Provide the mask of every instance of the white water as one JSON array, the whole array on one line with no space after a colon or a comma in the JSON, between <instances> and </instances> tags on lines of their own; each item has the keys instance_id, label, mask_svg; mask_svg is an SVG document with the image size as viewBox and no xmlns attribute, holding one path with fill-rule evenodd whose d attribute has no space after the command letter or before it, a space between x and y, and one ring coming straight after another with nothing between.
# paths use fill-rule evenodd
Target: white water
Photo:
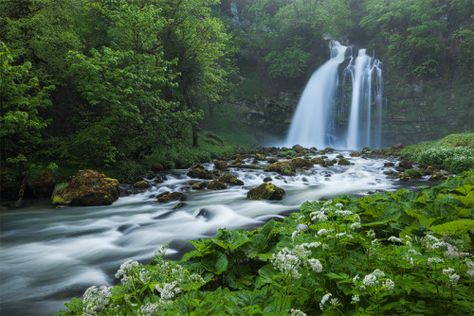
<instances>
[{"instance_id":1,"label":"white water","mask_svg":"<svg viewBox=\"0 0 474 316\"><path fill-rule=\"evenodd\" d=\"M290 147L297 144L307 147L333 147L356 150L365 146L374 147L381 147L382 131L382 121L383 79L380 61L367 55L365 49L360 49L356 58L345 53L350 49L337 42L331 42L331 57L328 61L315 71L305 88L299 102L288 133L285 145ZM345 104L344 98L337 98L337 95L344 95L345 81L339 82L339 65L348 63L343 73L344 77L349 76L351 84L351 99L350 106ZM349 111L344 110L349 106Z\"/></svg>"},{"instance_id":2,"label":"white water","mask_svg":"<svg viewBox=\"0 0 474 316\"><path fill-rule=\"evenodd\" d=\"M318 166L292 177L283 177L263 170L239 169L230 170L246 184L221 191L194 191L190 189L190 179L186 174L186 170L176 170L167 175L167 181L153 186L148 192L121 198L111 206L97 207L54 209L46 208L30 212L19 212L0 214L1 229L0 234L0 298L3 315L50 315L63 307L64 301L73 296L80 296L89 285L114 284L113 275L123 261L130 259L146 261L160 245L170 244L170 255L186 250L188 240L212 235L220 228L255 227L274 217L295 209L304 201L330 197L341 194L364 194L369 191L394 189L394 183L383 174L383 159L348 158L354 165L325 168ZM246 201L247 189L261 184L264 178L269 176L273 177L273 183L285 189L287 194L282 201ZM172 209L179 202L157 203L154 195L166 191L181 191L186 195L185 207L176 210ZM332 160L337 153L328 155ZM207 168L214 168L210 163Z\"/></svg>"}]
</instances>

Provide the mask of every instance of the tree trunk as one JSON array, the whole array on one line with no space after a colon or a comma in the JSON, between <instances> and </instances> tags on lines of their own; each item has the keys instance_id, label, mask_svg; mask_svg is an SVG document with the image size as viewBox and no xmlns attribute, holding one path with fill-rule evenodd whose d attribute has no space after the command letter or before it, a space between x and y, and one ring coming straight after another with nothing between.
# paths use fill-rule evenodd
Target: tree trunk
<instances>
[{"instance_id":1,"label":"tree trunk","mask_svg":"<svg viewBox=\"0 0 474 316\"><path fill-rule=\"evenodd\" d=\"M27 182L27 176L25 175L22 180L19 191L18 196L18 198L15 204L15 207L20 207L22 204L23 199L26 188Z\"/></svg>"}]
</instances>

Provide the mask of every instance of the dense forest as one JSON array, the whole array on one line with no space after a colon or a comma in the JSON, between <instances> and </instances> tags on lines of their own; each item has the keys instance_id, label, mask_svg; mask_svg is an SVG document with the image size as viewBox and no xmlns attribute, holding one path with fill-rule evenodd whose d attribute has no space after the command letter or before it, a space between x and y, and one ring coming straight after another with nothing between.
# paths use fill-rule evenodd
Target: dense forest
<instances>
[{"instance_id":1,"label":"dense forest","mask_svg":"<svg viewBox=\"0 0 474 316\"><path fill-rule=\"evenodd\" d=\"M388 143L413 141L415 132L418 140L437 137L454 130L469 130L473 122L472 87L474 60L474 4L469 0L435 1L332 0L324 1L214 1L175 0L111 1L80 0L76 1L26 0L0 2L1 78L1 134L2 194L16 196L20 184L46 172L69 175L82 168L95 168L108 171L121 178L132 178L157 162L166 166L186 166L196 160L209 159L211 154L233 151L234 145L255 145L266 134L284 134L304 83L313 70L327 58L329 38L367 48L383 60L387 78L386 87L390 111L385 123L387 127L385 137ZM239 130L239 136L225 137L233 130Z\"/></svg>"}]
</instances>

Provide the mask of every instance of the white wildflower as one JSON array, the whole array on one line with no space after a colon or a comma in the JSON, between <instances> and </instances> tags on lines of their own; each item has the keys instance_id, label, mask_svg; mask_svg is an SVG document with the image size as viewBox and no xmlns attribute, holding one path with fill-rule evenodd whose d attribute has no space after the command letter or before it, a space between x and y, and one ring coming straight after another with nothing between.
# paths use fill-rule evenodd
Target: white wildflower
<instances>
[{"instance_id":1,"label":"white wildflower","mask_svg":"<svg viewBox=\"0 0 474 316\"><path fill-rule=\"evenodd\" d=\"M168 249L168 247L163 245L162 245L154 252L153 257L156 258L164 258Z\"/></svg>"},{"instance_id":2,"label":"white wildflower","mask_svg":"<svg viewBox=\"0 0 474 316\"><path fill-rule=\"evenodd\" d=\"M329 301L332 296L332 294L330 293L328 293L324 295L321 300L319 306L322 311L324 310L324 305Z\"/></svg>"},{"instance_id":3,"label":"white wildflower","mask_svg":"<svg viewBox=\"0 0 474 316\"><path fill-rule=\"evenodd\" d=\"M164 283L162 288L158 285L155 286L155 288L160 294L160 298L163 303L166 303L173 299L175 296L181 292L181 290L178 286L176 281L174 281L170 283Z\"/></svg>"},{"instance_id":4,"label":"white wildflower","mask_svg":"<svg viewBox=\"0 0 474 316\"><path fill-rule=\"evenodd\" d=\"M116 279L120 279L127 276L136 268L137 268L141 265L136 261L130 260L128 260L122 264L119 269L115 275Z\"/></svg>"},{"instance_id":5,"label":"white wildflower","mask_svg":"<svg viewBox=\"0 0 474 316\"><path fill-rule=\"evenodd\" d=\"M345 232L340 233L336 234L336 238L347 238L352 239L353 237L352 235Z\"/></svg>"},{"instance_id":6,"label":"white wildflower","mask_svg":"<svg viewBox=\"0 0 474 316\"><path fill-rule=\"evenodd\" d=\"M329 206L334 202L332 200L328 200L324 202L323 205L324 206Z\"/></svg>"},{"instance_id":7,"label":"white wildflower","mask_svg":"<svg viewBox=\"0 0 474 316\"><path fill-rule=\"evenodd\" d=\"M352 279L353 284L354 283L356 283L360 278L358 274Z\"/></svg>"},{"instance_id":8,"label":"white wildflower","mask_svg":"<svg viewBox=\"0 0 474 316\"><path fill-rule=\"evenodd\" d=\"M321 246L321 243L319 242L312 242L310 243L304 243L300 245L301 247L308 248L317 248Z\"/></svg>"},{"instance_id":9,"label":"white wildflower","mask_svg":"<svg viewBox=\"0 0 474 316\"><path fill-rule=\"evenodd\" d=\"M192 282L200 283L204 283L205 282L201 275L194 273L189 276L189 280Z\"/></svg>"},{"instance_id":10,"label":"white wildflower","mask_svg":"<svg viewBox=\"0 0 474 316\"><path fill-rule=\"evenodd\" d=\"M357 295L353 295L351 301L353 304L358 304L356 303L360 302L360 298L359 295L355 294Z\"/></svg>"},{"instance_id":11,"label":"white wildflower","mask_svg":"<svg viewBox=\"0 0 474 316\"><path fill-rule=\"evenodd\" d=\"M396 243L401 243L402 241L401 239L395 236L391 236L388 238L388 242L389 241Z\"/></svg>"},{"instance_id":12,"label":"white wildflower","mask_svg":"<svg viewBox=\"0 0 474 316\"><path fill-rule=\"evenodd\" d=\"M410 254L415 255L420 255L420 253L414 249L413 248L409 248L407 252Z\"/></svg>"},{"instance_id":13,"label":"white wildflower","mask_svg":"<svg viewBox=\"0 0 474 316\"><path fill-rule=\"evenodd\" d=\"M311 219L312 221L316 221L323 222L328 220L327 216L323 210L319 211L313 212L311 214Z\"/></svg>"},{"instance_id":14,"label":"white wildflower","mask_svg":"<svg viewBox=\"0 0 474 316\"><path fill-rule=\"evenodd\" d=\"M350 227L351 230L355 230L361 228L361 223L359 222L355 222L351 224Z\"/></svg>"},{"instance_id":15,"label":"white wildflower","mask_svg":"<svg viewBox=\"0 0 474 316\"><path fill-rule=\"evenodd\" d=\"M298 267L300 263L300 258L294 252L289 249L285 247L277 253L272 255L272 262L274 267L278 270L288 274L295 279L299 278L301 275L298 270Z\"/></svg>"},{"instance_id":16,"label":"white wildflower","mask_svg":"<svg viewBox=\"0 0 474 316\"><path fill-rule=\"evenodd\" d=\"M466 260L466 266L469 268L474 268L474 261L468 260Z\"/></svg>"},{"instance_id":17,"label":"white wildflower","mask_svg":"<svg viewBox=\"0 0 474 316\"><path fill-rule=\"evenodd\" d=\"M334 212L336 213L335 214L340 217L347 217L352 215L353 213L351 211L347 210L338 210Z\"/></svg>"},{"instance_id":18,"label":"white wildflower","mask_svg":"<svg viewBox=\"0 0 474 316\"><path fill-rule=\"evenodd\" d=\"M330 300L330 304L334 306L335 306L339 304L339 302L338 298L333 298Z\"/></svg>"},{"instance_id":19,"label":"white wildflower","mask_svg":"<svg viewBox=\"0 0 474 316\"><path fill-rule=\"evenodd\" d=\"M385 275L385 273L379 269L376 269L371 273L378 277L384 277Z\"/></svg>"},{"instance_id":20,"label":"white wildflower","mask_svg":"<svg viewBox=\"0 0 474 316\"><path fill-rule=\"evenodd\" d=\"M301 259L305 259L309 257L311 255L311 251L304 245L306 244L302 244L294 247L293 252L295 255Z\"/></svg>"},{"instance_id":21,"label":"white wildflower","mask_svg":"<svg viewBox=\"0 0 474 316\"><path fill-rule=\"evenodd\" d=\"M290 316L307 316L307 314L302 311L298 309L291 309L290 312Z\"/></svg>"},{"instance_id":22,"label":"white wildflower","mask_svg":"<svg viewBox=\"0 0 474 316\"><path fill-rule=\"evenodd\" d=\"M323 271L323 267L321 263L318 259L309 259L308 262L314 272L319 273L321 273Z\"/></svg>"},{"instance_id":23,"label":"white wildflower","mask_svg":"<svg viewBox=\"0 0 474 316\"><path fill-rule=\"evenodd\" d=\"M376 236L375 232L372 228L371 230L367 231L366 236L369 238L374 239Z\"/></svg>"},{"instance_id":24,"label":"white wildflower","mask_svg":"<svg viewBox=\"0 0 474 316\"><path fill-rule=\"evenodd\" d=\"M139 273L139 279L143 284L150 282L151 278L150 272L147 270L143 268L142 268Z\"/></svg>"},{"instance_id":25,"label":"white wildflower","mask_svg":"<svg viewBox=\"0 0 474 316\"><path fill-rule=\"evenodd\" d=\"M378 239L373 239L371 242L371 246L374 246L375 247L379 245L379 243Z\"/></svg>"},{"instance_id":26,"label":"white wildflower","mask_svg":"<svg viewBox=\"0 0 474 316\"><path fill-rule=\"evenodd\" d=\"M152 316L157 314L159 307L159 305L155 303L147 303L140 308L139 312L139 316Z\"/></svg>"},{"instance_id":27,"label":"white wildflower","mask_svg":"<svg viewBox=\"0 0 474 316\"><path fill-rule=\"evenodd\" d=\"M317 233L317 235L322 236L328 233L328 230L326 229L320 229Z\"/></svg>"},{"instance_id":28,"label":"white wildflower","mask_svg":"<svg viewBox=\"0 0 474 316\"><path fill-rule=\"evenodd\" d=\"M341 203L337 203L336 202L335 207L340 208L342 208L344 205Z\"/></svg>"},{"instance_id":29,"label":"white wildflower","mask_svg":"<svg viewBox=\"0 0 474 316\"><path fill-rule=\"evenodd\" d=\"M308 229L308 225L302 224L298 224L297 226L297 230L300 231L306 231Z\"/></svg>"},{"instance_id":30,"label":"white wildflower","mask_svg":"<svg viewBox=\"0 0 474 316\"><path fill-rule=\"evenodd\" d=\"M363 284L368 286L372 286L376 285L377 279L377 277L373 274L369 274L365 276L363 280Z\"/></svg>"},{"instance_id":31,"label":"white wildflower","mask_svg":"<svg viewBox=\"0 0 474 316\"><path fill-rule=\"evenodd\" d=\"M83 315L90 316L96 315L105 308L110 301L110 297L112 296L111 292L110 287L104 286L98 287L94 286L90 286L85 292L83 296Z\"/></svg>"},{"instance_id":32,"label":"white wildflower","mask_svg":"<svg viewBox=\"0 0 474 316\"><path fill-rule=\"evenodd\" d=\"M294 240L294 238L298 235L299 231L297 230L295 231L291 234L291 239Z\"/></svg>"},{"instance_id":33,"label":"white wildflower","mask_svg":"<svg viewBox=\"0 0 474 316\"><path fill-rule=\"evenodd\" d=\"M452 268L447 268L445 269L444 270L443 268L442 273L446 275L452 274L456 271Z\"/></svg>"},{"instance_id":34,"label":"white wildflower","mask_svg":"<svg viewBox=\"0 0 474 316\"><path fill-rule=\"evenodd\" d=\"M431 257L427 259L428 266L429 265L435 264L437 263L441 263L445 261L441 258L437 257Z\"/></svg>"},{"instance_id":35,"label":"white wildflower","mask_svg":"<svg viewBox=\"0 0 474 316\"><path fill-rule=\"evenodd\" d=\"M468 276L469 275L470 277L474 277L474 270L470 269L472 270L469 270L466 272Z\"/></svg>"},{"instance_id":36,"label":"white wildflower","mask_svg":"<svg viewBox=\"0 0 474 316\"><path fill-rule=\"evenodd\" d=\"M449 275L449 280L453 285L457 284L460 278L461 277L457 274L453 274Z\"/></svg>"},{"instance_id":37,"label":"white wildflower","mask_svg":"<svg viewBox=\"0 0 474 316\"><path fill-rule=\"evenodd\" d=\"M391 291L394 289L395 285L395 284L391 279L387 278L384 283L383 286L384 287L388 290Z\"/></svg>"}]
</instances>

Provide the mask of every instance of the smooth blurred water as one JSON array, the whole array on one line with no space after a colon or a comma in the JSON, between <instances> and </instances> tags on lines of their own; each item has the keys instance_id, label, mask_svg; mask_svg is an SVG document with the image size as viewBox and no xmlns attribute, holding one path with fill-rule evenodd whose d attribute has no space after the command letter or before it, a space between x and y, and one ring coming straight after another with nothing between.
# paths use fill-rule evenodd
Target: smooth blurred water
<instances>
[{"instance_id":1,"label":"smooth blurred water","mask_svg":"<svg viewBox=\"0 0 474 316\"><path fill-rule=\"evenodd\" d=\"M62 308L65 301L74 296L80 296L89 285L114 284L113 275L123 261L130 259L146 261L160 245L171 245L169 254L186 252L188 240L213 235L220 228L247 228L259 225L272 218L296 209L303 201L327 198L341 194L365 194L369 191L394 189L395 183L383 174L383 159L348 158L355 165L326 168L318 166L292 177L283 177L262 170L230 169L246 185L234 187L221 191L191 191L189 183L191 179L186 174L186 170L174 170L167 176L167 180L144 193L121 198L111 206L78 208L74 207L61 209L44 208L33 211L8 212L0 215L1 228L0 239L0 274L1 280L0 289L1 315L50 315ZM285 189L287 193L283 201L250 201L245 199L249 188L260 185L266 176L272 176L274 184ZM185 207L173 210L178 202L158 203L154 196L165 191L180 191L186 194ZM206 164L206 168L213 169L213 164ZM337 153L328 155L332 160Z\"/></svg>"}]
</instances>

